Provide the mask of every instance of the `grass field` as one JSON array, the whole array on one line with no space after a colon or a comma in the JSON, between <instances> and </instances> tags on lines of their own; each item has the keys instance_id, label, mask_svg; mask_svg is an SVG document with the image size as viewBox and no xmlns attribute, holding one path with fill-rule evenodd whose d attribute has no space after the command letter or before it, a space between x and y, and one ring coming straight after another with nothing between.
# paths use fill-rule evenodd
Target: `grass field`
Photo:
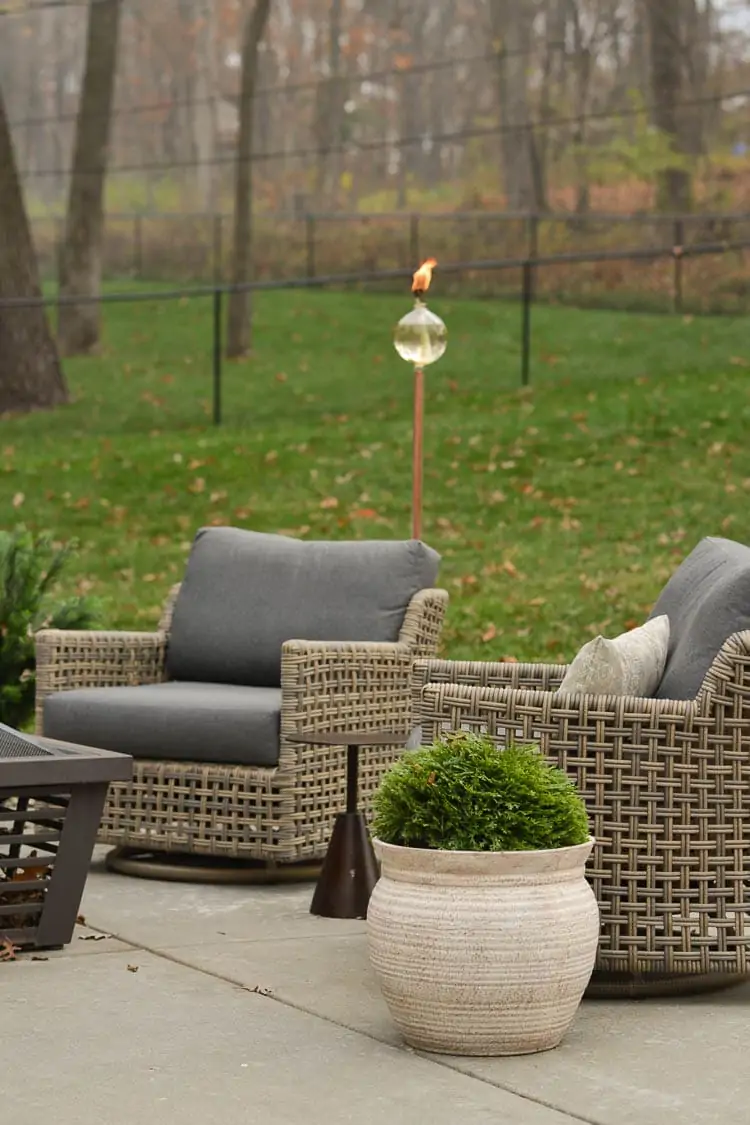
<instances>
[{"instance_id":1,"label":"grass field","mask_svg":"<svg viewBox=\"0 0 750 1125\"><path fill-rule=\"evenodd\" d=\"M452 595L444 651L456 656L564 659L597 631L613 634L643 618L668 575L701 536L716 533L750 542L750 322L746 319L692 319L541 308L534 312L532 388L519 390L519 309L504 303L442 300L437 293L432 304L450 326L449 351L427 377L425 538L444 554L442 580ZM19 522L82 542L67 584L102 597L108 625L147 628L154 624L169 586L180 577L193 533L200 525L226 523L311 537L408 537L410 529L411 372L392 351L391 327L409 306L406 297L283 292L259 296L254 357L224 366L224 426L211 426L211 308L207 299L111 306L107 311L102 355L67 363L75 403L59 411L0 421L0 507L5 527Z\"/></svg>"}]
</instances>

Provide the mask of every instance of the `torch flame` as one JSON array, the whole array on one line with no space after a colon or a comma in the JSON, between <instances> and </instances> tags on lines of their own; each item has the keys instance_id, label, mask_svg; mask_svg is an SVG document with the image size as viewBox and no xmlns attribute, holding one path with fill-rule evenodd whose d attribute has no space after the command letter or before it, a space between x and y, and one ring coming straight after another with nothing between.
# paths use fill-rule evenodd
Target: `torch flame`
<instances>
[{"instance_id":1,"label":"torch flame","mask_svg":"<svg viewBox=\"0 0 750 1125\"><path fill-rule=\"evenodd\" d=\"M413 275L412 292L419 294L425 292L429 289L431 281L433 268L437 265L437 261L433 258L428 258Z\"/></svg>"}]
</instances>

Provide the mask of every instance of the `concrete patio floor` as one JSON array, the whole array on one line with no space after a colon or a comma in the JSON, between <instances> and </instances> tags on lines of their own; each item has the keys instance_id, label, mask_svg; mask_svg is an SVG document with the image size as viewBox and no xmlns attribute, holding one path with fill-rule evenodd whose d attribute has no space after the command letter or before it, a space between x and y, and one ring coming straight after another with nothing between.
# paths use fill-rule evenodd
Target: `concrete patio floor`
<instances>
[{"instance_id":1,"label":"concrete patio floor","mask_svg":"<svg viewBox=\"0 0 750 1125\"><path fill-rule=\"evenodd\" d=\"M491 1122L512 1125L705 1125L733 1112L742 1120L750 1102L750 1071L746 1061L750 1006L750 986L684 1000L584 1004L566 1042L555 1052L518 1059L476 1060L418 1055L403 1046L393 1028L368 963L363 923L322 920L308 914L312 887L211 887L150 882L106 873L97 852L82 909L87 921L66 950L0 965L0 1009L2 1013L2 1103L6 1120L26 1125L215 1125L326 1125L354 1121L369 1125L483 1125Z\"/></svg>"}]
</instances>

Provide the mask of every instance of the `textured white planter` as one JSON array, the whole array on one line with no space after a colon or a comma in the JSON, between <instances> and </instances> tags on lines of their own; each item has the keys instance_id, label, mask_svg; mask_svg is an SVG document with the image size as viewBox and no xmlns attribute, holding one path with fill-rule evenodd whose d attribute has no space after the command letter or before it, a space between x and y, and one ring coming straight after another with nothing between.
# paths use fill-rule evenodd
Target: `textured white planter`
<instances>
[{"instance_id":1,"label":"textured white planter","mask_svg":"<svg viewBox=\"0 0 750 1125\"><path fill-rule=\"evenodd\" d=\"M426 1051L467 1055L516 1055L548 1050L558 1045L573 1020L594 966L599 933L598 905L583 873L594 841L560 850L496 853L436 851L393 846L375 841L383 872L370 900L367 919L370 957L395 1024L409 1045Z\"/></svg>"}]
</instances>

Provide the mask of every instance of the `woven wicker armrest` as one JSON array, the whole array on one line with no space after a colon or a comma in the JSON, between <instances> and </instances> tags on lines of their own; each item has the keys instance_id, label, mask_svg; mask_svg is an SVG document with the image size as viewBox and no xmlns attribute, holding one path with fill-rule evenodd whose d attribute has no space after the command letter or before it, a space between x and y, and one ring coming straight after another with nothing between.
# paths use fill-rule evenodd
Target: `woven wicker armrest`
<instances>
[{"instance_id":1,"label":"woven wicker armrest","mask_svg":"<svg viewBox=\"0 0 750 1125\"><path fill-rule=\"evenodd\" d=\"M438 659L424 659L415 661L415 675L423 685L429 682L446 682L471 686L526 688L544 690L556 689L562 682L568 666L563 664L555 664L444 660Z\"/></svg>"},{"instance_id":2,"label":"woven wicker armrest","mask_svg":"<svg viewBox=\"0 0 750 1125\"><path fill-rule=\"evenodd\" d=\"M413 657L433 657L437 650L449 600L449 593L442 589L423 589L412 598L407 609L399 637L399 642L410 646Z\"/></svg>"},{"instance_id":3,"label":"woven wicker armrest","mask_svg":"<svg viewBox=\"0 0 750 1125\"><path fill-rule=\"evenodd\" d=\"M41 724L41 709L44 698L51 693L89 687L126 686L161 682L165 678L166 636L163 632L127 632L47 629L36 633L36 695L37 723Z\"/></svg>"},{"instance_id":4,"label":"woven wicker armrest","mask_svg":"<svg viewBox=\"0 0 750 1125\"><path fill-rule=\"evenodd\" d=\"M547 690L557 689L563 679L568 666L560 664L528 664L505 662L443 660L439 659L424 659L415 661L413 676L413 706L416 717L420 714L422 692L427 683L449 683L467 686Z\"/></svg>"},{"instance_id":5,"label":"woven wicker armrest","mask_svg":"<svg viewBox=\"0 0 750 1125\"><path fill-rule=\"evenodd\" d=\"M301 731L330 730L411 729L411 682L412 652L409 646L402 643L306 641L292 640L283 644L281 669L282 698L281 735Z\"/></svg>"},{"instance_id":6,"label":"woven wicker armrest","mask_svg":"<svg viewBox=\"0 0 750 1125\"><path fill-rule=\"evenodd\" d=\"M697 701L679 701L626 697L559 694L553 691L475 686L461 684L429 682L423 689L418 710L424 741L431 741L446 731L464 729L485 733L502 744L512 741L537 741L545 753L558 758L562 754L575 757L587 750L606 746L608 755L624 747L647 746L650 754L658 747L665 749L685 746L686 741L697 740L710 722Z\"/></svg>"}]
</instances>

